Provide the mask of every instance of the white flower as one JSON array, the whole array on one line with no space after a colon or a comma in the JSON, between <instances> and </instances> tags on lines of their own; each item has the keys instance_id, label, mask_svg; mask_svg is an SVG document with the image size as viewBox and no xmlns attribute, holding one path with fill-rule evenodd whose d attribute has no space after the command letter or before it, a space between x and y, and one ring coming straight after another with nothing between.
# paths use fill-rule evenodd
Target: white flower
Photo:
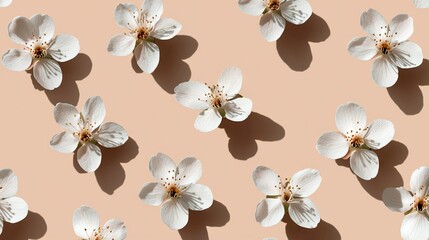
<instances>
[{"instance_id":1,"label":"white flower","mask_svg":"<svg viewBox=\"0 0 429 240\"><path fill-rule=\"evenodd\" d=\"M73 217L73 228L75 233L80 239L85 240L124 240L127 236L127 230L124 224L121 220L115 219L109 219L102 227L100 224L99 216L97 212L92 208L87 206L82 206L75 210Z\"/></svg>"},{"instance_id":2,"label":"white flower","mask_svg":"<svg viewBox=\"0 0 429 240\"><path fill-rule=\"evenodd\" d=\"M278 174L272 170L263 166L259 166L253 173L253 179L257 188L266 195L266 199L262 200L257 206L255 216L258 223L265 227L273 226L281 221L287 211L291 219L298 225L305 228L315 228L320 221L320 216L318 211L313 203L308 197L316 191L320 185L321 181L321 177L319 171L314 169L304 169L294 174L291 179L285 178L284 183Z\"/></svg>"},{"instance_id":3,"label":"white flower","mask_svg":"<svg viewBox=\"0 0 429 240\"><path fill-rule=\"evenodd\" d=\"M429 8L429 0L413 0L414 3L417 8Z\"/></svg>"},{"instance_id":4,"label":"white flower","mask_svg":"<svg viewBox=\"0 0 429 240\"><path fill-rule=\"evenodd\" d=\"M28 206L26 202L22 199L15 196L18 190L18 181L17 177L12 170L8 169L2 169L0 172L0 235L3 230L3 222L16 223L22 220L27 216L28 212Z\"/></svg>"},{"instance_id":5,"label":"white flower","mask_svg":"<svg viewBox=\"0 0 429 240\"><path fill-rule=\"evenodd\" d=\"M164 19L160 19L163 12L163 4L162 0L144 0L141 13L135 5L127 3L118 5L115 11L115 17L117 25L127 28L129 32L125 34L120 34L111 38L108 48L108 52L115 56L126 56L133 52L138 65L144 72L151 73L155 70L158 65L160 56L159 48L155 43L155 39L166 40L173 38L182 28L181 24L174 20L169 18Z\"/></svg>"},{"instance_id":6,"label":"white flower","mask_svg":"<svg viewBox=\"0 0 429 240\"><path fill-rule=\"evenodd\" d=\"M158 206L162 204L161 215L163 222L172 229L181 229L187 224L188 220L189 210L200 211L207 209L213 204L213 196L211 191L207 186L195 183L202 177L202 171L201 162L195 158L191 157L186 158L180 162L178 166L167 156L159 152L156 156L152 157L149 164L149 168L152 174L158 181L144 184L139 195L140 199L146 204L154 206Z\"/></svg>"},{"instance_id":7,"label":"white flower","mask_svg":"<svg viewBox=\"0 0 429 240\"><path fill-rule=\"evenodd\" d=\"M51 147L58 152L67 153L74 152L78 147L77 154L77 159L80 166L87 172L94 172L99 166L101 162L101 149L95 144L97 143L104 147L109 148L117 147L123 145L128 139L128 134L122 126L112 122L102 123L105 117L105 107L102 99L98 96L89 98L85 103L83 110L81 113L71 104L63 103L58 103L54 109L54 116L57 123L67 130L55 135L50 142Z\"/></svg>"},{"instance_id":8,"label":"white flower","mask_svg":"<svg viewBox=\"0 0 429 240\"><path fill-rule=\"evenodd\" d=\"M9 6L12 2L12 0L0 0L0 7L5 7Z\"/></svg>"},{"instance_id":9,"label":"white flower","mask_svg":"<svg viewBox=\"0 0 429 240\"><path fill-rule=\"evenodd\" d=\"M194 81L184 82L175 87L174 92L175 92L177 101L184 106L192 109L203 110L198 116L194 125L197 130L204 132L208 132L214 130L219 126L223 117L235 122L243 121L248 117L252 110L252 102L250 99L242 97L238 94L241 88L242 82L242 74L239 68L232 67L225 70L219 78L218 84L212 86Z\"/></svg>"},{"instance_id":10,"label":"white flower","mask_svg":"<svg viewBox=\"0 0 429 240\"><path fill-rule=\"evenodd\" d=\"M332 132L326 133L319 138L317 142L316 148L321 155L327 158L334 159L342 158L346 159L350 157L350 165L353 172L362 179L369 180L373 178L377 175L379 167L379 161L377 155L372 149L378 150L388 144L393 138L395 130L393 125L390 121L380 119L374 120L367 128L366 121L366 114L363 108L353 102L338 106L335 119L337 128L340 132Z\"/></svg>"},{"instance_id":11,"label":"white flower","mask_svg":"<svg viewBox=\"0 0 429 240\"><path fill-rule=\"evenodd\" d=\"M410 182L411 192L402 187L385 189L382 196L384 204L392 211L401 212L405 214L405 217L402 223L401 230L401 235L404 240L425 240L429 239L429 167L420 167L413 172Z\"/></svg>"},{"instance_id":12,"label":"white flower","mask_svg":"<svg viewBox=\"0 0 429 240\"><path fill-rule=\"evenodd\" d=\"M370 8L367 12L363 12L361 16L360 23L364 30L368 33L368 37L362 37L353 39L348 45L348 50L353 57L362 60L369 60L375 58L371 68L372 76L373 80L381 87L389 87L395 84L398 78L398 67L406 69L416 67L422 64L423 58L422 49L416 44L407 40L413 34L413 18L405 14L396 15L387 25L382 15Z\"/></svg>"},{"instance_id":13,"label":"white flower","mask_svg":"<svg viewBox=\"0 0 429 240\"><path fill-rule=\"evenodd\" d=\"M14 18L8 27L9 36L13 42L24 46L24 50L15 49L11 49L3 55L2 62L5 67L13 71L22 71L33 68L33 76L42 87L49 90L59 87L62 81L62 72L58 62L65 62L74 58L80 52L80 47L78 39L73 36L64 34L54 37L55 26L52 18L47 15L39 14L29 18L19 16Z\"/></svg>"},{"instance_id":14,"label":"white flower","mask_svg":"<svg viewBox=\"0 0 429 240\"><path fill-rule=\"evenodd\" d=\"M312 9L309 3L305 0L239 0L238 3L241 10L246 13L253 16L259 16L262 14L260 21L260 32L265 39L270 42L278 40L285 29L286 21L298 25L302 24L308 20L312 14Z\"/></svg>"}]
</instances>

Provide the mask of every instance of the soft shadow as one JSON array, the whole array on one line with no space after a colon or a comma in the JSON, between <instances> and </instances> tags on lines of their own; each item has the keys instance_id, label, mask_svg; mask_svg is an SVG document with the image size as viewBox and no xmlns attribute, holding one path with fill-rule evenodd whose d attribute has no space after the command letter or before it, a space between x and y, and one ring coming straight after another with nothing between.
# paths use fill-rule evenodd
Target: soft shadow
<instances>
[{"instance_id":1,"label":"soft shadow","mask_svg":"<svg viewBox=\"0 0 429 240\"><path fill-rule=\"evenodd\" d=\"M87 77L90 73L92 69L92 62L88 55L83 53L79 53L76 57L69 61L63 63L59 63L62 71L63 77L61 85L57 88L53 90L46 90L41 86L37 82L34 77L31 70L27 71L31 76L32 81L35 89L45 92L50 102L54 105L60 102L68 103L73 105L77 105L80 95L78 87L76 81L80 81Z\"/></svg>"},{"instance_id":2,"label":"soft shadow","mask_svg":"<svg viewBox=\"0 0 429 240\"><path fill-rule=\"evenodd\" d=\"M285 31L279 40L277 40L277 51L282 60L294 71L303 71L309 68L313 58L309 42L316 42L316 43L324 41L330 36L330 29L326 21L315 13L313 13L311 17L302 25L295 25L291 23L286 23Z\"/></svg>"},{"instance_id":3,"label":"soft shadow","mask_svg":"<svg viewBox=\"0 0 429 240\"><path fill-rule=\"evenodd\" d=\"M214 199L213 204L210 208L202 211L190 211L189 216L189 221L187 225L182 229L178 231L182 239L183 240L208 240L209 238L208 234L207 227L221 227L225 225L229 222L230 218L230 214L225 205L215 200Z\"/></svg>"},{"instance_id":4,"label":"soft shadow","mask_svg":"<svg viewBox=\"0 0 429 240\"><path fill-rule=\"evenodd\" d=\"M290 219L289 214L286 214L283 221L287 223L285 229L288 240L312 240L316 239L331 240L341 240L341 235L337 229L332 225L328 223L322 219L319 223L315 229L309 229L303 228L299 226Z\"/></svg>"},{"instance_id":5,"label":"soft shadow","mask_svg":"<svg viewBox=\"0 0 429 240\"><path fill-rule=\"evenodd\" d=\"M424 97L422 91L419 86L429 85L429 60L424 59L422 65L416 68L406 69L399 69L399 76L398 80L395 85L387 89L388 93L392 99L396 104L405 114L409 115L413 115L417 114L422 110L424 103Z\"/></svg>"},{"instance_id":6,"label":"soft shadow","mask_svg":"<svg viewBox=\"0 0 429 240\"><path fill-rule=\"evenodd\" d=\"M367 181L357 177L358 180L364 189L373 197L379 200L382 200L382 194L384 190L389 187L398 187L404 185L403 178L395 167L402 164L408 156L408 148L404 144L397 141L391 141L390 143L381 149L375 151L379 159L380 164L379 167L379 172L375 178ZM336 160L338 165L351 168L350 167L349 159L345 160L341 159Z\"/></svg>"},{"instance_id":7,"label":"soft shadow","mask_svg":"<svg viewBox=\"0 0 429 240\"><path fill-rule=\"evenodd\" d=\"M0 240L23 240L36 239L40 239L46 234L47 230L47 225L44 219L40 214L30 211L29 210L27 217L21 221L17 223L13 224L7 223L5 221L2 234L0 236Z\"/></svg>"},{"instance_id":8,"label":"soft shadow","mask_svg":"<svg viewBox=\"0 0 429 240\"><path fill-rule=\"evenodd\" d=\"M233 157L240 160L246 160L254 156L257 152L258 148L256 140L265 141L278 141L284 138L285 134L285 131L283 127L269 118L256 112L252 112L246 120L242 122L235 122L224 119L219 128L223 128L229 138L228 148Z\"/></svg>"}]
</instances>

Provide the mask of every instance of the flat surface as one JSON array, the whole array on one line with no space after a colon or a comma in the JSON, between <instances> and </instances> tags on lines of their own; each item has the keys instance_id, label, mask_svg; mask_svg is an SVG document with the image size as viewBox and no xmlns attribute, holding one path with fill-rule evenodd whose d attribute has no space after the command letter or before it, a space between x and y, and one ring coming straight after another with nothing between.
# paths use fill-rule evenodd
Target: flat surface
<instances>
[{"instance_id":1,"label":"flat surface","mask_svg":"<svg viewBox=\"0 0 429 240\"><path fill-rule=\"evenodd\" d=\"M410 0L310 1L314 14L307 23L299 27L289 25L279 42L267 43L259 34L259 18L250 16L240 11L236 1L219 1L200 3L193 0L164 1L164 16L178 20L184 27L178 36L169 41L160 42L161 62L155 74L136 73L131 63L132 57L113 57L106 50L110 37L125 31L115 25L114 10L119 1L16 0L9 8L0 8L0 49L2 53L17 46L8 39L7 25L16 15L30 17L34 14L44 13L54 17L57 34L67 33L77 37L81 44L81 54L75 59L62 65L64 76L62 87L54 91L44 91L24 72L12 72L0 66L1 106L1 168L12 168L19 178L19 195L29 203L31 212L25 221L14 225L6 224L1 240L49 239L76 239L72 227L72 213L82 204L93 206L100 214L103 222L114 217L122 219L128 228L128 239L174 239L195 240L218 239L260 239L267 237L295 240L323 239L327 240L400 239L399 231L403 216L387 209L380 199L384 187L405 185L409 189L409 179L413 170L428 163L427 154L429 75L429 61L425 60L419 68L400 72L400 79L395 86L386 90L377 86L370 78L370 62L353 59L345 49L352 38L366 35L359 25L360 13L369 8L377 9L388 20L400 13L409 13L414 19L415 31L411 39L422 47L424 53L429 51L427 28L429 9L416 9ZM181 231L171 231L161 220L159 207L146 206L138 197L142 184L154 180L148 169L149 157L163 151L177 162L188 156L195 156L203 162L203 176L200 182L211 187L216 201L210 210L191 214L188 226ZM94 174L83 174L74 163L73 154L61 154L50 149L49 142L52 136L62 130L53 119L53 106L58 102L67 102L82 107L87 98L96 95L103 97L107 110L106 121L116 122L124 126L132 138L123 147L112 150L103 149L102 167ZM344 160L334 161L321 157L315 149L316 140L324 133L335 130L334 116L337 106L352 100L367 109L368 122L378 118L391 120L395 124L396 133L393 142L378 152L381 167L378 178L368 182L357 179ZM255 188L251 175L258 165L269 166L285 177L307 167L319 169L323 179L320 189L311 197L319 209L323 220L316 230L305 230L283 222L273 227L263 228L255 221L254 214L257 203L265 197ZM178 105L172 93L175 85L191 79L215 84L221 72L230 65L240 67L244 75L242 94L254 101L254 113L244 122L238 124L227 122L211 133L200 133L192 127L198 112Z\"/></svg>"}]
</instances>

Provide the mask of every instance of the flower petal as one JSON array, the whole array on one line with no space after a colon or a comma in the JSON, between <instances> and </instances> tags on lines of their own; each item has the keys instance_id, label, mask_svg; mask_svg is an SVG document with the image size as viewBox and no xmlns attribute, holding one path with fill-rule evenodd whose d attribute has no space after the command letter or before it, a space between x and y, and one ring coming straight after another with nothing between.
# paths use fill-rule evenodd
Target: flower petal
<instances>
[{"instance_id":1,"label":"flower petal","mask_svg":"<svg viewBox=\"0 0 429 240\"><path fill-rule=\"evenodd\" d=\"M117 25L121 26L130 30L134 30L138 28L138 24L137 21L139 12L138 8L134 5L129 3L121 3L116 7L115 12L115 18Z\"/></svg>"},{"instance_id":2,"label":"flower petal","mask_svg":"<svg viewBox=\"0 0 429 240\"><path fill-rule=\"evenodd\" d=\"M281 4L281 14L287 21L292 23L298 25L302 24L308 20L312 14L312 9L308 1L304 0L288 0Z\"/></svg>"},{"instance_id":3,"label":"flower petal","mask_svg":"<svg viewBox=\"0 0 429 240\"><path fill-rule=\"evenodd\" d=\"M3 220L1 216L0 217L0 236L3 230ZM1 0L0 1L0 7L2 7L1 4Z\"/></svg>"},{"instance_id":4,"label":"flower petal","mask_svg":"<svg viewBox=\"0 0 429 240\"><path fill-rule=\"evenodd\" d=\"M239 0L238 3L240 10L247 14L254 16L258 16L262 14L266 7L266 3L264 1L258 0Z\"/></svg>"},{"instance_id":5,"label":"flower petal","mask_svg":"<svg viewBox=\"0 0 429 240\"><path fill-rule=\"evenodd\" d=\"M209 88L204 84L199 82L193 81L185 82L179 84L174 89L176 99L180 104L186 107L193 109L203 110L209 107L208 101L208 97L211 92Z\"/></svg>"},{"instance_id":6,"label":"flower petal","mask_svg":"<svg viewBox=\"0 0 429 240\"><path fill-rule=\"evenodd\" d=\"M410 180L411 192L417 196L421 197L428 193L429 183L429 168L427 167L420 167L413 172L411 177Z\"/></svg>"},{"instance_id":7,"label":"flower petal","mask_svg":"<svg viewBox=\"0 0 429 240\"><path fill-rule=\"evenodd\" d=\"M384 203L386 207L393 211L400 212L405 212L411 209L414 201L414 199L411 193L404 188L403 187L399 187L397 188L387 188L383 191L382 198Z\"/></svg>"},{"instance_id":8,"label":"flower petal","mask_svg":"<svg viewBox=\"0 0 429 240\"><path fill-rule=\"evenodd\" d=\"M80 131L80 127L78 127L82 125L80 114L77 109L73 105L66 103L57 103L55 107L54 108L54 117L56 122L62 127L63 127L72 132L75 132Z\"/></svg>"},{"instance_id":9,"label":"flower petal","mask_svg":"<svg viewBox=\"0 0 429 240\"><path fill-rule=\"evenodd\" d=\"M188 222L189 212L188 213L188 208L181 200L173 199L166 202L162 205L161 212L161 216L164 223L170 228L174 230L182 229Z\"/></svg>"},{"instance_id":10,"label":"flower petal","mask_svg":"<svg viewBox=\"0 0 429 240\"><path fill-rule=\"evenodd\" d=\"M124 128L118 124L112 122L109 122L102 124L98 130L98 132L94 135L94 139L101 145L107 148L111 148L120 146L124 144L128 139L128 135Z\"/></svg>"},{"instance_id":11,"label":"flower petal","mask_svg":"<svg viewBox=\"0 0 429 240\"><path fill-rule=\"evenodd\" d=\"M390 21L389 26L390 34L393 35L393 36L391 40L393 42L402 42L407 40L412 35L413 31L413 18L409 16L406 14L400 14L396 16Z\"/></svg>"},{"instance_id":12,"label":"flower petal","mask_svg":"<svg viewBox=\"0 0 429 240\"><path fill-rule=\"evenodd\" d=\"M34 34L36 37L40 37L39 41L42 42L50 42L54 35L55 29L55 25L53 19L49 16L45 14L38 14L33 16L32 16L30 20L32 22L35 31Z\"/></svg>"},{"instance_id":13,"label":"flower petal","mask_svg":"<svg viewBox=\"0 0 429 240\"><path fill-rule=\"evenodd\" d=\"M373 80L377 83L376 84L382 87L388 87L393 86L396 82L398 78L398 69L396 65L394 64L390 58L381 56L383 57L378 57L373 63L371 68L372 76Z\"/></svg>"},{"instance_id":14,"label":"flower petal","mask_svg":"<svg viewBox=\"0 0 429 240\"><path fill-rule=\"evenodd\" d=\"M378 171L379 167L379 161L377 156L375 152L370 150L364 149L356 149L352 154L350 160L350 166L352 170L356 175L365 180L369 180L377 176Z\"/></svg>"},{"instance_id":15,"label":"flower petal","mask_svg":"<svg viewBox=\"0 0 429 240\"><path fill-rule=\"evenodd\" d=\"M104 224L103 229L102 235L104 238L102 239L109 240L124 240L127 236L127 230L123 221L116 219L110 219Z\"/></svg>"},{"instance_id":16,"label":"flower petal","mask_svg":"<svg viewBox=\"0 0 429 240\"><path fill-rule=\"evenodd\" d=\"M93 231L97 231L100 226L99 221L99 216L95 209L92 208L87 206L82 206L74 211L73 220L73 227L75 234L79 237L83 239L88 239L88 237L92 236Z\"/></svg>"},{"instance_id":17,"label":"flower petal","mask_svg":"<svg viewBox=\"0 0 429 240\"><path fill-rule=\"evenodd\" d=\"M0 7L5 7L9 6L12 2L12 0L0 0ZM0 225L0 233L1 235L2 228L2 224L1 224ZM1 221L0 222L1 223Z\"/></svg>"},{"instance_id":18,"label":"flower petal","mask_svg":"<svg viewBox=\"0 0 429 240\"><path fill-rule=\"evenodd\" d=\"M163 1L161 0L144 0L142 7L142 11L141 15L142 19L148 20L152 23L148 26L152 26L158 22L163 12Z\"/></svg>"},{"instance_id":19,"label":"flower petal","mask_svg":"<svg viewBox=\"0 0 429 240\"><path fill-rule=\"evenodd\" d=\"M281 179L277 173L271 169L263 166L258 166L255 171L254 171L252 176L255 184L259 191L260 191L266 195L272 196L276 196L281 194L281 189L280 189L282 180Z\"/></svg>"},{"instance_id":20,"label":"flower petal","mask_svg":"<svg viewBox=\"0 0 429 240\"><path fill-rule=\"evenodd\" d=\"M157 155L152 157L150 160L149 165L149 169L154 177L158 180L162 182L170 181L175 175L176 166L173 160L168 156L162 153L158 153Z\"/></svg>"},{"instance_id":21,"label":"flower petal","mask_svg":"<svg viewBox=\"0 0 429 240\"><path fill-rule=\"evenodd\" d=\"M365 111L362 107L355 103L349 102L350 103L340 105L337 109L336 114L336 118L335 118L337 129L341 132L346 135L353 134L353 132L359 131L366 127L366 115Z\"/></svg>"},{"instance_id":22,"label":"flower petal","mask_svg":"<svg viewBox=\"0 0 429 240\"><path fill-rule=\"evenodd\" d=\"M0 200L0 215L2 215L3 220L10 223L16 223L22 220L27 216L28 212L28 206L26 202L22 199L18 197L11 197L6 199Z\"/></svg>"},{"instance_id":23,"label":"flower petal","mask_svg":"<svg viewBox=\"0 0 429 240\"><path fill-rule=\"evenodd\" d=\"M278 13L270 11L265 14L261 17L259 25L260 25L260 31L262 35L266 41L271 42L278 40L282 34L285 28L285 23L286 25L285 19Z\"/></svg>"},{"instance_id":24,"label":"flower petal","mask_svg":"<svg viewBox=\"0 0 429 240\"><path fill-rule=\"evenodd\" d=\"M65 62L70 60L76 57L80 50L80 46L79 41L76 37L69 35L65 34L61 34L61 35L56 36L52 41L50 48L49 47L48 52L56 61L61 62Z\"/></svg>"},{"instance_id":25,"label":"flower petal","mask_svg":"<svg viewBox=\"0 0 429 240\"><path fill-rule=\"evenodd\" d=\"M230 67L223 71L218 81L219 88L225 96L225 99L230 99L235 97L239 92L241 88L242 84L242 73L240 69L236 67Z\"/></svg>"},{"instance_id":26,"label":"flower petal","mask_svg":"<svg viewBox=\"0 0 429 240\"><path fill-rule=\"evenodd\" d=\"M62 153L70 153L75 151L78 145L79 141L79 139L71 132L66 131L61 133L54 135L50 142L50 146L55 150Z\"/></svg>"},{"instance_id":27,"label":"flower petal","mask_svg":"<svg viewBox=\"0 0 429 240\"><path fill-rule=\"evenodd\" d=\"M29 68L32 62L32 56L26 51L15 49L11 49L3 55L2 60L3 65L8 69L14 71L23 71Z\"/></svg>"},{"instance_id":28,"label":"flower petal","mask_svg":"<svg viewBox=\"0 0 429 240\"><path fill-rule=\"evenodd\" d=\"M135 38L129 35L119 34L111 38L107 49L109 53L115 56L126 56L132 53L135 47L136 42Z\"/></svg>"},{"instance_id":29,"label":"flower petal","mask_svg":"<svg viewBox=\"0 0 429 240\"><path fill-rule=\"evenodd\" d=\"M363 28L368 34L370 36L383 36L387 29L386 30L387 25L383 16L375 10L374 9L370 9L367 11L362 13L360 20L360 23Z\"/></svg>"},{"instance_id":30,"label":"flower petal","mask_svg":"<svg viewBox=\"0 0 429 240\"><path fill-rule=\"evenodd\" d=\"M249 99L240 97L227 102L224 106L225 113L225 117L230 120L233 121L237 122L244 121L251 114L253 105L252 101Z\"/></svg>"},{"instance_id":31,"label":"flower petal","mask_svg":"<svg viewBox=\"0 0 429 240\"><path fill-rule=\"evenodd\" d=\"M393 138L395 131L393 124L390 121L386 120L379 119L373 121L368 128L368 129L364 137L365 145L366 145L372 149L376 149L376 150L381 148L388 144Z\"/></svg>"},{"instance_id":32,"label":"flower petal","mask_svg":"<svg viewBox=\"0 0 429 240\"><path fill-rule=\"evenodd\" d=\"M296 173L292 176L290 181L290 185L293 186L292 192L294 197L296 197L303 198L308 197L314 193L319 187L321 183L322 179L319 171L315 169L311 169L307 168Z\"/></svg>"},{"instance_id":33,"label":"flower petal","mask_svg":"<svg viewBox=\"0 0 429 240\"><path fill-rule=\"evenodd\" d=\"M290 216L293 221L298 225L302 227L311 229L316 227L320 221L320 215L316 207L313 202L309 199L307 198L302 198L304 199L299 199L298 201L290 203L288 210Z\"/></svg>"},{"instance_id":34,"label":"flower petal","mask_svg":"<svg viewBox=\"0 0 429 240\"><path fill-rule=\"evenodd\" d=\"M145 183L142 188L139 195L140 199L146 204L153 206L158 206L162 204L164 200L164 198L166 194L166 190L163 186L162 184L156 182L153 182L149 183Z\"/></svg>"},{"instance_id":35,"label":"flower petal","mask_svg":"<svg viewBox=\"0 0 429 240\"><path fill-rule=\"evenodd\" d=\"M202 174L202 168L201 161L193 157L187 157L180 162L177 168L176 176L175 179L180 181L180 185L184 185L193 184L195 183L201 178Z\"/></svg>"},{"instance_id":36,"label":"flower petal","mask_svg":"<svg viewBox=\"0 0 429 240\"><path fill-rule=\"evenodd\" d=\"M316 146L317 151L324 157L335 160L336 159L343 158L348 152L349 148L349 144L345 137L341 133L337 132L330 132L322 135L318 140Z\"/></svg>"},{"instance_id":37,"label":"flower petal","mask_svg":"<svg viewBox=\"0 0 429 240\"><path fill-rule=\"evenodd\" d=\"M417 8L429 8L429 1L427 0L413 0L413 1Z\"/></svg>"},{"instance_id":38,"label":"flower petal","mask_svg":"<svg viewBox=\"0 0 429 240\"><path fill-rule=\"evenodd\" d=\"M1 170L0 171L0 199L9 198L15 196L18 190L18 179L17 177L11 169L3 169Z\"/></svg>"},{"instance_id":39,"label":"flower petal","mask_svg":"<svg viewBox=\"0 0 429 240\"><path fill-rule=\"evenodd\" d=\"M25 45L25 43L29 43L31 42L33 38L33 34L37 33L36 32L35 28L32 22L28 18L19 16L17 18L16 16L8 26L8 31L10 39L14 42L18 44Z\"/></svg>"},{"instance_id":40,"label":"flower petal","mask_svg":"<svg viewBox=\"0 0 429 240\"><path fill-rule=\"evenodd\" d=\"M356 38L351 41L348 45L348 50L351 55L356 58L360 60L369 60L371 59L377 54L378 50L374 43L374 42L371 38L367 37L359 37L361 38Z\"/></svg>"},{"instance_id":41,"label":"flower petal","mask_svg":"<svg viewBox=\"0 0 429 240\"><path fill-rule=\"evenodd\" d=\"M174 19L167 18L165 19L160 19L155 26L152 35L154 38L162 40L168 40L172 38L177 35L182 28L182 25Z\"/></svg>"},{"instance_id":42,"label":"flower petal","mask_svg":"<svg viewBox=\"0 0 429 240\"><path fill-rule=\"evenodd\" d=\"M48 90L52 90L60 86L62 81L62 71L59 65L56 61L49 59L40 59L35 65L33 69L33 73L34 77L39 84L44 88Z\"/></svg>"},{"instance_id":43,"label":"flower petal","mask_svg":"<svg viewBox=\"0 0 429 240\"><path fill-rule=\"evenodd\" d=\"M423 214L421 214L416 212L406 215L402 223L401 230L401 235L404 240L427 240L429 237L429 221L428 217Z\"/></svg>"},{"instance_id":44,"label":"flower petal","mask_svg":"<svg viewBox=\"0 0 429 240\"><path fill-rule=\"evenodd\" d=\"M279 199L272 199L269 198L262 200L257 206L255 214L256 221L262 225L264 227L269 227L274 225L280 222L284 216L285 212L285 210L281 200Z\"/></svg>"},{"instance_id":45,"label":"flower petal","mask_svg":"<svg viewBox=\"0 0 429 240\"><path fill-rule=\"evenodd\" d=\"M202 132L209 132L217 128L220 124L222 120L222 118L218 111L213 109L207 109L199 114L196 119L194 125L194 127L198 130Z\"/></svg>"},{"instance_id":46,"label":"flower petal","mask_svg":"<svg viewBox=\"0 0 429 240\"><path fill-rule=\"evenodd\" d=\"M213 203L213 195L211 191L207 186L200 184L192 184L183 192L182 193L182 200L186 202L189 207L189 209L196 211L201 211L209 208Z\"/></svg>"},{"instance_id":47,"label":"flower petal","mask_svg":"<svg viewBox=\"0 0 429 240\"><path fill-rule=\"evenodd\" d=\"M101 163L101 156L102 156L100 148L96 145L91 143L86 143L80 147L77 152L77 158L78 162L82 169L89 173L94 171L97 170Z\"/></svg>"},{"instance_id":48,"label":"flower petal","mask_svg":"<svg viewBox=\"0 0 429 240\"><path fill-rule=\"evenodd\" d=\"M419 45L413 42L407 41L403 42L395 48L394 48L392 52L391 59L398 67L406 69L411 68L413 68L421 65L423 61L423 55L422 50Z\"/></svg>"},{"instance_id":49,"label":"flower petal","mask_svg":"<svg viewBox=\"0 0 429 240\"><path fill-rule=\"evenodd\" d=\"M141 69L142 70L147 73L151 73L155 70L159 63L160 55L159 47L154 43L145 41L143 41L143 43L137 46L134 51L135 57L138 65Z\"/></svg>"},{"instance_id":50,"label":"flower petal","mask_svg":"<svg viewBox=\"0 0 429 240\"><path fill-rule=\"evenodd\" d=\"M90 131L91 131L97 128L103 121L105 117L106 112L104 103L101 97L97 96L95 96L90 98L85 102L82 113L84 121L90 126Z\"/></svg>"}]
</instances>

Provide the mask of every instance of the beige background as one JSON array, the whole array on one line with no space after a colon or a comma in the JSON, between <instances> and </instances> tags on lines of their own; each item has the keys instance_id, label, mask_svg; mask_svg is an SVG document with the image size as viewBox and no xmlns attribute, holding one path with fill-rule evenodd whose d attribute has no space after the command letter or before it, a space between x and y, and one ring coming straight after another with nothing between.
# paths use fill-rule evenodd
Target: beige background
<instances>
[{"instance_id":1,"label":"beige background","mask_svg":"<svg viewBox=\"0 0 429 240\"><path fill-rule=\"evenodd\" d=\"M17 46L8 39L7 24L17 15L29 17L38 13L50 14L56 22L56 34L67 33L77 36L81 44L81 54L75 59L62 65L64 76L62 87L54 91L44 91L24 72L12 72L0 66L1 106L1 168L12 168L19 177L19 195L28 202L31 210L27 219L16 225L6 224L1 240L52 239L76 239L71 222L73 211L84 203L97 209L103 221L115 217L125 221L131 240L146 239L174 239L195 240L218 239L260 239L271 236L279 239L306 240L400 239L401 214L389 211L380 200L383 189L389 186L409 186L409 177L414 169L427 164L428 132L429 61L425 60L419 68L400 72L400 79L395 86L387 90L377 86L370 78L370 63L353 59L346 50L347 43L354 37L366 35L358 23L361 12L371 7L381 12L388 20L400 13L409 13L414 19L415 32L411 39L419 44L425 53L429 52L429 38L427 31L429 9L416 9L410 0L310 1L315 13L307 23L299 27L288 25L282 38L276 43L267 43L260 35L258 27L259 18L247 15L239 10L236 1L199 2L192 0L164 0L164 16L176 19L184 25L180 35L169 41L160 42L161 64L153 75L134 71L130 57L111 57L106 50L110 37L125 31L114 24L114 9L121 1L115 0L93 1L15 0L10 7L0 9L0 49L2 53ZM171 231L161 221L160 208L144 205L137 196L142 184L153 180L148 170L149 157L161 151L178 161L191 155L202 160L204 173L200 182L211 187L216 201L210 210L191 214L188 226L181 231ZM106 121L114 121L124 126L131 137L126 146L113 150L103 149L102 167L94 174L83 174L74 163L73 155L54 152L49 146L50 137L63 130L53 121L53 104L66 101L81 108L87 97L101 95L107 107ZM335 130L334 116L337 105L354 100L366 109L369 121L379 118L389 119L395 124L396 132L393 142L378 152L381 166L378 178L368 182L357 179L349 169L347 161L333 161L321 157L314 148L320 134ZM259 165L269 166L286 177L303 168L312 167L320 170L323 178L322 185L312 197L324 219L315 230L305 230L283 222L273 227L263 228L254 219L255 206L264 196L255 187L251 177L252 171ZM204 134L192 128L197 112L178 105L172 93L175 85L191 79L214 84L223 70L229 66L237 66L244 72L244 83L241 93L254 101L254 113L244 122L238 124L226 122L217 130ZM132 2L141 6L141 0Z\"/></svg>"}]
</instances>

